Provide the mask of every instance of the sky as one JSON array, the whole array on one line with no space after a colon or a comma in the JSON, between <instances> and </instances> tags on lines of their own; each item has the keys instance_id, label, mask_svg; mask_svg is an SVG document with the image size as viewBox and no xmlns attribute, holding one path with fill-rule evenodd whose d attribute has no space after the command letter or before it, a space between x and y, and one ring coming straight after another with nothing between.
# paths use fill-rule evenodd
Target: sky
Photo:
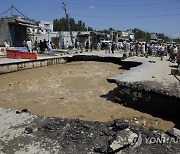
<instances>
[{"instance_id":1,"label":"sky","mask_svg":"<svg viewBox=\"0 0 180 154\"><path fill-rule=\"evenodd\" d=\"M148 32L163 33L170 37L180 37L180 0L0 0L0 17L10 15L10 12L5 14L1 15L4 11L11 7L12 4L21 12L28 17L35 20L40 21L51 21L65 17L64 11L62 7L62 2L65 2L69 15L75 19L75 21L81 20L85 22L86 26L92 27L93 29L98 30L108 29L111 27L117 30L126 30L136 28L138 28ZM17 14L17 12L13 10L13 14Z\"/></svg>"}]
</instances>

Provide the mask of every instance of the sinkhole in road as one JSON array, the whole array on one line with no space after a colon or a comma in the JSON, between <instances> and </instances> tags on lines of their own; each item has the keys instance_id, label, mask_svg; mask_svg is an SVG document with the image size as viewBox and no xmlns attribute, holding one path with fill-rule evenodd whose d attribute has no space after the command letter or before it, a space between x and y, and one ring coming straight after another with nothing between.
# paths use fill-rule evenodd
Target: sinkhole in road
<instances>
[{"instance_id":1,"label":"sinkhole in road","mask_svg":"<svg viewBox=\"0 0 180 154\"><path fill-rule=\"evenodd\" d=\"M78 118L82 120L91 121L99 121L104 122L122 118L135 119L136 123L141 125L144 121L151 123L154 127L162 129L169 129L173 126L172 122L165 121L159 118L154 117L150 115L121 105L113 102L114 89L118 86L115 84L111 84L107 82L107 78L115 76L122 73L124 71L120 65L113 63L108 62L86 61L75 61L77 62L72 62L44 67L26 70L21 71L7 74L0 75L0 91L1 95L0 100L0 107L4 108L15 109L28 109L31 113L39 115L54 117L69 118Z\"/></svg>"}]
</instances>

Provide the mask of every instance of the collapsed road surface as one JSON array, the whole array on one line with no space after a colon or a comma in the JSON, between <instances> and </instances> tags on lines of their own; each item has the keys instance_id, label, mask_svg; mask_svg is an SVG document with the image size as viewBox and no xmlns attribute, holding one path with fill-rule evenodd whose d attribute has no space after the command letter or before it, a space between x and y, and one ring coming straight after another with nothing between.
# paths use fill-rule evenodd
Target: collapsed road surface
<instances>
[{"instance_id":1,"label":"collapsed road surface","mask_svg":"<svg viewBox=\"0 0 180 154\"><path fill-rule=\"evenodd\" d=\"M114 95L114 90L118 86L115 84L111 84L107 82L107 78L120 74L124 71L120 69L121 65L111 63L86 61L76 61L78 62L73 62L45 67L20 71L12 73L4 74L0 76L0 91L1 95L0 100L0 107L12 109L22 109L26 108L32 113L37 115L41 115L53 117L70 118L78 118L82 120L91 121L99 121L104 122L111 121L115 119L124 118L136 118L134 121L140 125L143 123L151 123L153 127L160 129L167 130L171 129L173 126L172 122L163 120L145 113L134 110L130 108L126 108L119 104L113 103Z\"/></svg>"},{"instance_id":2,"label":"collapsed road surface","mask_svg":"<svg viewBox=\"0 0 180 154\"><path fill-rule=\"evenodd\" d=\"M108 79L109 82L117 83L118 86L116 96L116 102L128 107L133 108L140 111L168 120L173 121L176 127L180 128L179 115L180 117L180 83L171 72L171 68L173 68L178 65L170 62L166 60L162 61L155 57L144 58L144 57L135 57L127 59L130 61L140 62L143 64L133 68L129 71L127 71L120 75Z\"/></svg>"},{"instance_id":3,"label":"collapsed road surface","mask_svg":"<svg viewBox=\"0 0 180 154\"><path fill-rule=\"evenodd\" d=\"M18 96L22 106L20 107L14 107L15 110L0 109L1 118L0 116L0 132L1 136L0 143L0 147L1 153L119 153L117 152L126 153L179 153L179 129L173 128L171 123L144 113L142 112L150 113L145 111L139 112L123 106L119 104L121 98L121 103L128 106L131 100L134 100L127 96L129 90L134 90L133 86L129 89L123 89L131 85L136 85L136 83L130 83L121 79L115 77L113 78L109 78L108 81L117 83L118 87L112 85L111 90L106 87L106 91L98 91L98 97L101 93L101 98L110 99L107 101L102 103L99 98L95 98L98 104L99 100L101 105L94 104L95 108L99 109L100 114L95 115L90 112L87 114L76 114L71 110L72 117L67 117L73 119L56 118L52 118L29 113L27 109L20 110L16 110L18 108L22 109L26 103L24 96ZM38 76L32 76L34 77L32 81L27 80L20 81L10 78L10 83L4 80L0 80L3 84L2 85L9 85L0 92L5 95L6 90L11 90L11 92L17 88L22 91L16 92L19 94L26 90L22 87L25 84L28 91L33 91L33 87L39 89L38 84L42 85L47 82L46 88L40 89L40 94L43 94L45 89L53 83L57 82L64 83L54 76L54 74L63 75L54 68L53 73L48 70L48 75L44 72L48 67L41 72L39 68L35 70L40 72L42 80L38 81ZM98 76L110 70L113 72L109 72L111 76L116 76L113 67L109 64L108 68L105 62L101 64L106 65L104 72L99 72L100 64L96 64L97 68L95 71L96 79L90 72L86 72L87 70L82 74L83 68L76 72L76 71L68 69L64 73L66 76L73 73L73 78L77 78L80 74L86 77L90 76L95 83ZM64 93L56 93L56 91L47 90L47 95L43 96L50 100L55 96L48 98L55 93L58 97L58 102L64 102L67 98ZM139 99L141 104L148 97L139 97L143 95L141 86L149 90L145 84L136 88L140 91L135 93L135 100ZM3 104L8 108L13 104L14 93L9 93L9 99L1 98L8 102ZM84 85L77 84L78 78L75 84L80 87L71 92L72 99L75 96L74 91L78 91L79 95L88 91L81 91ZM131 69L129 77L132 78L132 73L135 68L138 72L148 63L141 61L142 65ZM112 106L120 108L115 112L108 113ZM59 90L60 92L64 86L55 84L50 89L58 88L62 86ZM49 110L53 104L47 105L47 101L42 101ZM33 74L27 72L32 70L27 70L25 77L26 79ZM30 94L25 92L24 94L28 96L34 97L36 93ZM95 102L92 97L86 97L91 103ZM81 78L80 82L88 82L91 80ZM38 105L37 100L32 108L28 108L30 111ZM89 96L94 89L92 86L87 96ZM67 64L77 66L78 62ZM78 119L87 120L92 117L95 119L89 119L89 122L80 120ZM67 85L73 86L72 80L68 79L71 83ZM171 95L162 95L167 97L171 100ZM105 105L104 112L100 109ZM67 110L61 109L68 115ZM158 91L152 91L152 88L149 92L153 92L157 93ZM150 64L157 63L151 60ZM0 77L5 79L6 74ZM155 75L150 78L157 79ZM104 115L109 115L104 120ZM97 122L98 117L102 122ZM119 88L126 92L124 96L124 93ZM100 80L101 86L104 84ZM84 107L81 111L86 110ZM65 104L71 105L69 102ZM113 120L115 119L123 119L121 120ZM78 104L78 99L75 103ZM113 100L118 103L113 103ZM108 74L105 78L106 78L110 75ZM123 116L116 116L120 114ZM86 104L87 109L89 106ZM19 75L22 72L18 72ZM133 76L137 79L137 76ZM32 83L36 81L34 85ZM71 87L72 90L75 87ZM139 101L134 101L135 103ZM78 110L73 110L77 112Z\"/></svg>"}]
</instances>

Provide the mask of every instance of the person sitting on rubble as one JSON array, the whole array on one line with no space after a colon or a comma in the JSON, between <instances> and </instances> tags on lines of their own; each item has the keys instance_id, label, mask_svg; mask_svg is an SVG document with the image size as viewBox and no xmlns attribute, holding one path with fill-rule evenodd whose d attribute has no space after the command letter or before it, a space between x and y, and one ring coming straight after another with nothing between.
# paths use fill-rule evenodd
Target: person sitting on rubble
<instances>
[{"instance_id":1,"label":"person sitting on rubble","mask_svg":"<svg viewBox=\"0 0 180 154\"><path fill-rule=\"evenodd\" d=\"M11 46L10 45L6 39L4 42L4 44L6 49L7 49Z\"/></svg>"}]
</instances>

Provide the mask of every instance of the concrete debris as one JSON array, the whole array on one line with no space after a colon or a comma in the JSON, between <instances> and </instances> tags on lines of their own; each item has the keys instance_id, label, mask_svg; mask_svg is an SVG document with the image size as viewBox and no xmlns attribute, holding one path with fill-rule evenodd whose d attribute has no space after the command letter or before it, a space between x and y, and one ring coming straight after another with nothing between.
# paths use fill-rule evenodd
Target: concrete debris
<instances>
[{"instance_id":1,"label":"concrete debris","mask_svg":"<svg viewBox=\"0 0 180 154\"><path fill-rule=\"evenodd\" d=\"M28 112L24 112L20 114L16 114L16 111L3 109L0 109L0 126L0 153L67 153L109 153L131 153L135 154L142 153L154 153L152 152L161 153L180 153L179 143L163 144L149 144L145 142L151 139L150 138L154 139L162 135L162 137L170 137L167 133L157 130L146 129L142 127L129 124L128 121L130 120L121 119L110 122L103 123L99 122L82 121L78 119L72 119L52 118L32 115Z\"/></svg>"},{"instance_id":2,"label":"concrete debris","mask_svg":"<svg viewBox=\"0 0 180 154\"><path fill-rule=\"evenodd\" d=\"M143 124L145 127L147 125L147 121L143 121L142 125Z\"/></svg>"},{"instance_id":3,"label":"concrete debris","mask_svg":"<svg viewBox=\"0 0 180 154\"><path fill-rule=\"evenodd\" d=\"M114 130L123 130L129 127L129 123L127 121L119 120L115 120L113 124L114 125L112 125Z\"/></svg>"},{"instance_id":4,"label":"concrete debris","mask_svg":"<svg viewBox=\"0 0 180 154\"><path fill-rule=\"evenodd\" d=\"M171 129L169 132L168 130L168 134L180 139L180 130L175 128Z\"/></svg>"},{"instance_id":5,"label":"concrete debris","mask_svg":"<svg viewBox=\"0 0 180 154\"><path fill-rule=\"evenodd\" d=\"M134 137L138 137L137 136L133 136L133 138L132 136L133 132L129 129L124 129L126 130L118 131L116 135L116 139L114 140L110 146L113 150L113 151L117 151L115 152L119 151L119 150L124 148L130 145L133 141ZM131 140L130 137L132 137Z\"/></svg>"},{"instance_id":6,"label":"concrete debris","mask_svg":"<svg viewBox=\"0 0 180 154\"><path fill-rule=\"evenodd\" d=\"M24 132L25 134L29 134L33 133L33 129L28 127L26 127Z\"/></svg>"},{"instance_id":7,"label":"concrete debris","mask_svg":"<svg viewBox=\"0 0 180 154\"><path fill-rule=\"evenodd\" d=\"M17 114L26 113L28 112L31 113L27 110L29 109L22 109L21 111L17 110L16 113Z\"/></svg>"}]
</instances>

